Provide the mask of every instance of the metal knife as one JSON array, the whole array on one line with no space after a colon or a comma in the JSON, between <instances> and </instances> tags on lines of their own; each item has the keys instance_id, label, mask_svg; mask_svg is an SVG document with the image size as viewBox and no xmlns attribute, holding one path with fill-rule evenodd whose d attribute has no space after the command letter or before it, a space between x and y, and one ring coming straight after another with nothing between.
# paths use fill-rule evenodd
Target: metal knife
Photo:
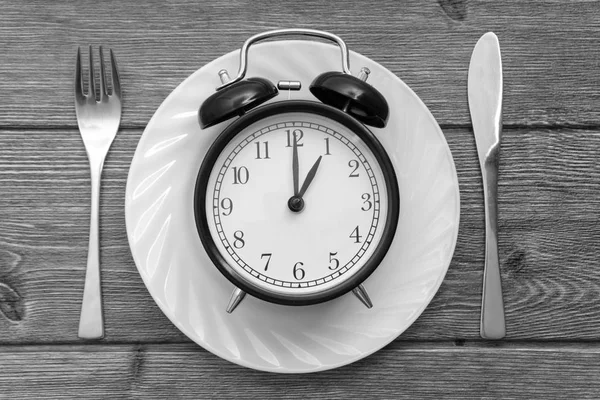
<instances>
[{"instance_id":1,"label":"metal knife","mask_svg":"<svg viewBox=\"0 0 600 400\"><path fill-rule=\"evenodd\" d=\"M481 337L487 339L499 339L505 337L505 320L498 252L497 237L498 228L497 223L497 183L502 122L502 98L503 80L500 48L497 36L492 32L488 32L481 37L475 46L471 58L468 76L468 98L471 117L482 174L485 208L486 243L480 330Z\"/></svg>"}]
</instances>

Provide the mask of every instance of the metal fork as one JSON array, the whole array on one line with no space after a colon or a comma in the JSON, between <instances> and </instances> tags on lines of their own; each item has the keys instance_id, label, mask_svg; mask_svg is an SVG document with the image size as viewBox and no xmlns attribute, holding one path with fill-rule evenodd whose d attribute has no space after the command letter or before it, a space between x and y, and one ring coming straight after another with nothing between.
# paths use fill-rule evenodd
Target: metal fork
<instances>
[{"instance_id":1,"label":"metal fork","mask_svg":"<svg viewBox=\"0 0 600 400\"><path fill-rule=\"evenodd\" d=\"M76 64L75 83L75 107L79 129L85 146L91 169L91 217L86 275L79 327L78 336L87 339L102 338L104 334L100 277L99 246L99 199L101 175L105 158L118 130L121 117L121 87L115 58L112 50L110 50L110 71L112 86L112 94L108 93L104 63L103 50L100 46L99 98L97 100L95 73L92 49L90 45L89 50L89 82L86 96L84 92L84 84L81 63L81 51L78 47Z\"/></svg>"}]
</instances>

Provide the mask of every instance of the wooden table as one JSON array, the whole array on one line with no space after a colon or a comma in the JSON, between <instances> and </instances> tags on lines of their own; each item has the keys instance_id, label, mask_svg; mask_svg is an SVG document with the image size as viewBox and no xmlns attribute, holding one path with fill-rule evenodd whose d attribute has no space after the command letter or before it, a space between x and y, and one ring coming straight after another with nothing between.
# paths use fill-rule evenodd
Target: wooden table
<instances>
[{"instance_id":1,"label":"wooden table","mask_svg":"<svg viewBox=\"0 0 600 400\"><path fill-rule=\"evenodd\" d=\"M600 396L600 211L600 168L596 160L600 147L600 4L588 1L380 1L376 2L307 0L206 2L186 0L137 2L129 1L0 1L0 314L0 397L159 398L366 398L596 398ZM191 342L161 313L144 286L129 252L124 219L124 194L128 169L143 128L162 101L180 82L205 63L235 49L250 35L280 27L310 27L334 32L346 40L352 49L374 59L398 75L421 97L441 125L456 162L461 194L461 225L455 255L440 290L422 316L392 344L366 359L340 369L314 374L289 376L252 371L224 361ZM112 47L118 58L125 98L121 129L106 160L101 198L101 252L106 338L90 342L76 338L87 253L90 187L88 162L75 120L72 90L76 48L90 44ZM467 102L467 73L471 52L479 36L493 30L500 39L504 68L504 125L499 184L499 241L508 337L501 341L484 341L478 337L484 249L483 198L479 168Z\"/></svg>"}]
</instances>

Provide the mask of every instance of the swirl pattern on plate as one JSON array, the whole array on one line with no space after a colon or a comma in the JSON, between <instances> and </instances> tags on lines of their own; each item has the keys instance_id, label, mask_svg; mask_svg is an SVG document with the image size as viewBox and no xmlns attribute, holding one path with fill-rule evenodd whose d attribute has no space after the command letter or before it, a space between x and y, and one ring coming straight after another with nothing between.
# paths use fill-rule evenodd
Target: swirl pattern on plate
<instances>
[{"instance_id":1,"label":"swirl pattern on plate","mask_svg":"<svg viewBox=\"0 0 600 400\"><path fill-rule=\"evenodd\" d=\"M401 198L399 225L392 247L379 267L364 283L374 303L373 309L367 310L351 293L326 303L311 306L291 307L272 304L249 297L230 315L224 311L233 287L212 264L201 244L195 226L192 202L197 172L210 144L229 121L201 131L197 121L197 110L218 84L217 72L224 67L233 73L238 65L238 51L221 57L197 71L172 92L156 112L143 134L131 165L126 189L126 216L128 237L137 268L154 300L171 321L192 340L218 356L247 367L274 372L310 372L333 368L353 362L382 348L408 328L422 312L439 288L451 260L457 237L459 218L458 182L453 160L441 130L424 104L401 80L380 65L351 51L351 64L357 69L366 65L372 72L368 82L380 89L389 102L391 116L387 128L373 130L387 150L396 170ZM321 72L340 69L339 52L335 47L320 43L304 41L267 42L251 48L248 76L261 76L273 80L299 80L304 84L300 92L282 93L271 101L281 101L287 98L315 100L308 90L309 83Z\"/></svg>"}]
</instances>

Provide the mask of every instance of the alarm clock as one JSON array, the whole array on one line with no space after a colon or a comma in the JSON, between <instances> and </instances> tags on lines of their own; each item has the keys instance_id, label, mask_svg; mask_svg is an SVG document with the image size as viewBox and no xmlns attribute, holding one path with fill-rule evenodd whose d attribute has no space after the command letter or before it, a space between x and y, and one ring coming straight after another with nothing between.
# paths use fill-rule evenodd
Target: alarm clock
<instances>
[{"instance_id":1,"label":"alarm clock","mask_svg":"<svg viewBox=\"0 0 600 400\"><path fill-rule=\"evenodd\" d=\"M287 306L303 306L330 301L351 291L369 309L373 305L363 283L381 263L393 240L398 222L400 200L396 174L387 152L377 138L390 116L387 102L378 90L366 82L370 71L364 67L356 77L350 73L348 48L341 38L328 32L305 29L281 29L262 33L249 38L241 48L238 75L232 80L225 69L214 74L221 84L199 107L198 118L201 129L217 126L220 132L204 157L198 173L194 194L194 213L200 241L214 265L236 287L225 310L230 314L248 294L265 301ZM255 43L270 37L300 35L325 39L337 43L341 53L341 71L324 71L311 82L309 88L315 100L295 100L292 93L308 83L291 79L274 83L264 77L246 77L249 47ZM282 90L289 94L282 99L277 97Z\"/></svg>"}]
</instances>

